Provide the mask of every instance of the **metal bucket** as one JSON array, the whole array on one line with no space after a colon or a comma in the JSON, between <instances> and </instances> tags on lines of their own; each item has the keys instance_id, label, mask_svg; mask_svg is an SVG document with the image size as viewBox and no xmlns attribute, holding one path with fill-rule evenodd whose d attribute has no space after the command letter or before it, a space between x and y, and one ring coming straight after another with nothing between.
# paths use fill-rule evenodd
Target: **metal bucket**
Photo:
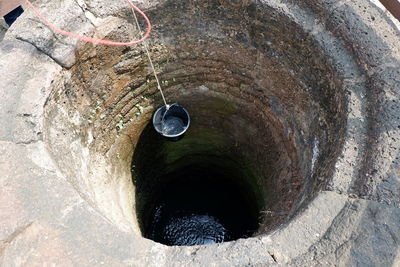
<instances>
[{"instance_id":1,"label":"metal bucket","mask_svg":"<svg viewBox=\"0 0 400 267\"><path fill-rule=\"evenodd\" d=\"M177 141L181 139L189 127L190 123L190 116L188 112L185 108L178 104L168 105L168 108L165 106L160 107L153 115L153 125L156 131L168 139L172 141Z\"/></svg>"}]
</instances>

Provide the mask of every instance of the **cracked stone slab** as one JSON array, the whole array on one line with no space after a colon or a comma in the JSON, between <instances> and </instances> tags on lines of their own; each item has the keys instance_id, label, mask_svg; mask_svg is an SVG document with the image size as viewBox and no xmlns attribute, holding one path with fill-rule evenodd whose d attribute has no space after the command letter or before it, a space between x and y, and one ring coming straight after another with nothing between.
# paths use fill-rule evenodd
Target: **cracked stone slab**
<instances>
[{"instance_id":1,"label":"cracked stone slab","mask_svg":"<svg viewBox=\"0 0 400 267\"><path fill-rule=\"evenodd\" d=\"M3 101L0 107L0 121L2 125L0 129L0 140L21 143L27 143L41 139L42 126L41 123L44 104L49 93L47 90L57 75L61 71L61 67L44 55L31 45L17 40L5 40L0 43L0 68L7 71L7 75L2 75L2 79L0 79L0 96ZM14 60L17 56L18 60Z\"/></svg>"},{"instance_id":2,"label":"cracked stone slab","mask_svg":"<svg viewBox=\"0 0 400 267\"><path fill-rule=\"evenodd\" d=\"M7 31L7 28L9 27L7 27L5 22L4 19L1 18L0 21L0 42L2 41Z\"/></svg>"},{"instance_id":3,"label":"cracked stone slab","mask_svg":"<svg viewBox=\"0 0 400 267\"><path fill-rule=\"evenodd\" d=\"M340 195L334 192L325 191L327 192L322 192L302 211L300 215L282 229L262 239L262 241L269 247L268 251L276 257L278 262L286 263L292 259L306 252L306 250L321 238L329 228L337 215L343 208L348 199L348 197L344 195Z\"/></svg>"},{"instance_id":4,"label":"cracked stone slab","mask_svg":"<svg viewBox=\"0 0 400 267\"><path fill-rule=\"evenodd\" d=\"M349 199L322 238L312 246L304 253L293 260L290 264L296 266L302 266L306 265L311 266L398 266L400 263L400 258L398 253L400 246L400 227L399 223L400 209L374 201L355 199Z\"/></svg>"},{"instance_id":5,"label":"cracked stone slab","mask_svg":"<svg viewBox=\"0 0 400 267\"><path fill-rule=\"evenodd\" d=\"M60 65L67 68L71 67L75 62L75 53L81 43L77 39L66 37L62 35L56 34L46 25L42 22L39 19L34 13L27 10L20 17L13 25L10 29L5 38L6 40L17 39L28 43L32 45L42 52L50 57ZM37 5L43 15L57 27L67 31L82 35L91 35L93 30L93 26L90 20L86 17L84 11L75 0L64 0L62 1L39 1L34 5ZM52 11L57 9L57 13Z\"/></svg>"},{"instance_id":6,"label":"cracked stone slab","mask_svg":"<svg viewBox=\"0 0 400 267\"><path fill-rule=\"evenodd\" d=\"M2 266L6 266L10 263L17 266L54 264L59 265L66 263L73 265L88 266L104 262L115 265L120 265L132 258L142 258L144 253L150 249L152 242L142 240L138 242L137 237L128 232L121 231L109 222L83 200L70 184L60 177L60 173L55 166L43 143L27 145L19 145L2 141L0 148L0 166L2 170L2 175L0 193L1 204L0 215L0 262Z\"/></svg>"}]
</instances>

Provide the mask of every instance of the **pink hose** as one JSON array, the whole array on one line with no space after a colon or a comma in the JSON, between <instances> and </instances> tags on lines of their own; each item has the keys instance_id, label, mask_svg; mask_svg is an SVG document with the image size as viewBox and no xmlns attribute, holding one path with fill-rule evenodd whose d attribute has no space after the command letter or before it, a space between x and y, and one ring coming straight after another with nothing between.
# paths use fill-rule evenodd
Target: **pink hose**
<instances>
[{"instance_id":1,"label":"pink hose","mask_svg":"<svg viewBox=\"0 0 400 267\"><path fill-rule=\"evenodd\" d=\"M147 30L145 34L141 39L128 42L120 42L108 40L105 40L79 35L71 32L65 31L57 27L46 19L32 3L28 0L26 0L27 5L31 7L34 12L39 18L42 21L55 32L56 32L62 35L78 39L79 40L91 43L107 45L120 46L128 46L136 44L142 42L149 37L151 30L151 23L150 21L143 11L142 11L137 7L129 0L123 0L126 2L134 9L135 10L143 17L147 24Z\"/></svg>"}]
</instances>

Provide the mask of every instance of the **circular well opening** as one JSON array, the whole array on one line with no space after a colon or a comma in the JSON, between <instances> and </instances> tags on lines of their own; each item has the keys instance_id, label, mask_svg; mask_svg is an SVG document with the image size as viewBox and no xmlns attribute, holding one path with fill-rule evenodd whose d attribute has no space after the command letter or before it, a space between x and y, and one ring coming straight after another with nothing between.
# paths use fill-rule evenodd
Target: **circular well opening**
<instances>
[{"instance_id":1,"label":"circular well opening","mask_svg":"<svg viewBox=\"0 0 400 267\"><path fill-rule=\"evenodd\" d=\"M189 131L183 139L177 142L172 142L162 137L156 133L150 123L143 132L135 150L132 169L134 173L136 189L136 202L137 212L143 236L166 245L200 245L224 242L252 236L257 231L259 224L260 200L254 186L255 180L254 175L243 159L231 148L225 147L228 143L224 136L217 133L212 134L210 129Z\"/></svg>"},{"instance_id":2,"label":"circular well opening","mask_svg":"<svg viewBox=\"0 0 400 267\"><path fill-rule=\"evenodd\" d=\"M215 0L195 5L189 1L167 1L162 7L148 12L155 24L152 54L169 103L176 102L187 108L191 116L191 125L184 138L178 142L170 142L155 132L150 125L145 128L156 108L162 104L142 47L116 48L87 45L77 52L79 63L64 72L62 80L54 84L55 89L46 104L46 128L50 149L71 183L86 200L122 229L140 230L143 236L158 241L150 236L159 207L168 199L170 192L186 192L204 197L202 203L207 203L209 195L189 191L201 180L209 188L208 193L215 191L213 205L226 202L236 209L235 223L248 218L239 231L230 230L229 225L222 225L232 233L224 236L224 241L264 234L285 223L329 181L336 158L341 148L345 129L347 108L345 92L329 59L321 48L311 37L285 16L262 4L252 4L245 10ZM131 28L131 22L114 18L122 26L105 37L111 39L124 39ZM230 192L227 201L218 192L221 187ZM175 13L177 8L196 11L197 17L188 12ZM222 224L228 216L215 215L215 221ZM208 26L219 31L217 39ZM184 199L185 194L173 194L178 199ZM212 211L208 210L202 215L210 215ZM167 11L175 16L164 16ZM229 211L230 207L219 209Z\"/></svg>"}]
</instances>

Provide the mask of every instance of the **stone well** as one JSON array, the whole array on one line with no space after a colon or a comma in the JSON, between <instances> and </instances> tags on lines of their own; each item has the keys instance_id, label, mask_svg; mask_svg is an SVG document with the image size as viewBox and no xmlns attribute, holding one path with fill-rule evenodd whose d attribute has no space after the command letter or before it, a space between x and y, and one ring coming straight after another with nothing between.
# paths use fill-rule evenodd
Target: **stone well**
<instances>
[{"instance_id":1,"label":"stone well","mask_svg":"<svg viewBox=\"0 0 400 267\"><path fill-rule=\"evenodd\" d=\"M173 143L156 134L151 125L152 113L163 104L143 46L113 47L83 43L54 34L28 10L7 33L0 45L0 94L2 101L0 108L0 172L0 262L5 266L35 265L122 266L266 266L279 264L296 266L331 265L375 265L394 266L400 262L400 25L377 4L369 1L213 0L142 1L138 4L148 15L154 27L148 44L168 102L185 105L192 117L191 127L182 140ZM239 193L227 201L240 217L252 218L247 230L221 243L197 246L166 246L149 234L159 195L169 191L176 193L171 185L199 173L204 176L212 172L220 188L235 187ZM126 41L140 37L140 32L134 27L132 14L124 2L84 1L63 0L38 2L43 13L60 27L78 33L109 39ZM238 207L244 203L243 213Z\"/></svg>"}]
</instances>

